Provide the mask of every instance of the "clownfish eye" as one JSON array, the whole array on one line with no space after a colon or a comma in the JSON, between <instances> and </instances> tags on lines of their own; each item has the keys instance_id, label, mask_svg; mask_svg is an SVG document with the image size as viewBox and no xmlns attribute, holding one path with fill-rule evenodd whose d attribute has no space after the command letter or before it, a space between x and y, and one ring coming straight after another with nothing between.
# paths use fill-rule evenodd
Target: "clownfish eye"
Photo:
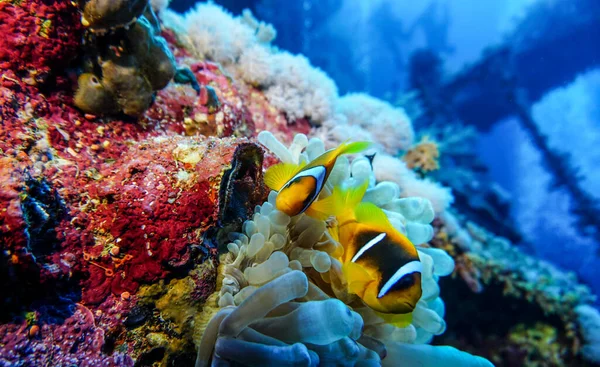
<instances>
[{"instance_id":1,"label":"clownfish eye","mask_svg":"<svg viewBox=\"0 0 600 367\"><path fill-rule=\"evenodd\" d=\"M91 83L95 86L100 84L100 82L96 76L92 76L90 79Z\"/></svg>"}]
</instances>

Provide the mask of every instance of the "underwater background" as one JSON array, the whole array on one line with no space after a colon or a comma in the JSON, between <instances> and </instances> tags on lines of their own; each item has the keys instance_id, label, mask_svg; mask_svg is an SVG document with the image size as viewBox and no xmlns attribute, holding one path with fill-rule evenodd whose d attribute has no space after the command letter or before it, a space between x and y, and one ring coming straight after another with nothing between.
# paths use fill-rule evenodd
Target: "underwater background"
<instances>
[{"instance_id":1,"label":"underwater background","mask_svg":"<svg viewBox=\"0 0 600 367\"><path fill-rule=\"evenodd\" d=\"M184 0L0 0L0 292L0 366L491 366L600 366L600 161L600 2L593 0L428 0L417 2L385 0L257 0L200 2ZM348 221L364 225L349 235Z\"/></svg>"}]
</instances>

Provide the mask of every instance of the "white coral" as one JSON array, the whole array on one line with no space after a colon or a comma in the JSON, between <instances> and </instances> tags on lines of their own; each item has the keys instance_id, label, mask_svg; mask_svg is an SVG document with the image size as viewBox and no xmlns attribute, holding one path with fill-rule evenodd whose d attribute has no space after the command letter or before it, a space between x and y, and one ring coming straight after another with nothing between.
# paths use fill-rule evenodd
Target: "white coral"
<instances>
[{"instance_id":1,"label":"white coral","mask_svg":"<svg viewBox=\"0 0 600 367\"><path fill-rule=\"evenodd\" d=\"M258 42L255 34L255 30L246 23L234 17L220 6L212 3L198 3L194 8L185 13L181 20L184 32L188 35L193 45L196 56L209 59L224 64L228 64L236 62L245 50Z\"/></svg>"},{"instance_id":2,"label":"white coral","mask_svg":"<svg viewBox=\"0 0 600 367\"><path fill-rule=\"evenodd\" d=\"M335 83L321 70L311 65L305 57L275 50L270 47L270 42L276 37L276 32L272 25L258 21L250 11L245 11L241 17L235 17L219 6L212 3L199 3L196 7L182 16L167 14L167 26L187 36L191 42L195 56L220 63L247 83L265 88L265 95L272 105L286 113L290 120L308 118L315 125L319 125L332 116L338 95Z\"/></svg>"},{"instance_id":3,"label":"white coral","mask_svg":"<svg viewBox=\"0 0 600 367\"><path fill-rule=\"evenodd\" d=\"M600 312L596 309L589 305L580 305L575 308L576 314L577 312L580 330L584 338L584 345L581 350L583 357L587 360L596 363L600 363Z\"/></svg>"},{"instance_id":4,"label":"white coral","mask_svg":"<svg viewBox=\"0 0 600 367\"><path fill-rule=\"evenodd\" d=\"M242 13L242 17L238 19L244 23L254 30L256 38L259 43L268 44L272 42L276 38L277 32L273 25L260 21L254 16L250 9L244 9Z\"/></svg>"},{"instance_id":5,"label":"white coral","mask_svg":"<svg viewBox=\"0 0 600 367\"><path fill-rule=\"evenodd\" d=\"M336 84L321 70L312 66L304 56L291 54L287 52L280 52L272 56L271 61L274 67L273 84L266 89L265 95L275 107L285 112L291 120L307 117L316 125L320 125L333 114L334 106L338 96Z\"/></svg>"},{"instance_id":6,"label":"white coral","mask_svg":"<svg viewBox=\"0 0 600 367\"><path fill-rule=\"evenodd\" d=\"M235 68L241 78L246 82L256 86L262 86L272 84L274 76L274 67L271 59L272 59L271 51L267 48L261 45L255 44L246 49L240 57L238 67Z\"/></svg>"},{"instance_id":7,"label":"white coral","mask_svg":"<svg viewBox=\"0 0 600 367\"><path fill-rule=\"evenodd\" d=\"M369 132L373 137L373 141L382 146L385 152L389 154L394 155L400 151L409 149L413 143L414 137L414 133L410 119L406 114L402 108L397 108L392 106L386 102L362 93L352 93L339 98L336 104L336 111L345 117L345 124L356 127L359 127ZM337 126L333 126L333 129L344 129L347 127L338 123Z\"/></svg>"}]
</instances>

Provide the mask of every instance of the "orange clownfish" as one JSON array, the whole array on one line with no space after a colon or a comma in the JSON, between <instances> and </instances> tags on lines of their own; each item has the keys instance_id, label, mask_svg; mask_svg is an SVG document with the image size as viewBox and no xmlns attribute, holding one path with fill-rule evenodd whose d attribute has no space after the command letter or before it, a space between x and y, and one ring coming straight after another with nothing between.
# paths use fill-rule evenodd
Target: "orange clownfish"
<instances>
[{"instance_id":1,"label":"orange clownfish","mask_svg":"<svg viewBox=\"0 0 600 367\"><path fill-rule=\"evenodd\" d=\"M344 142L338 147L324 153L304 166L287 163L280 163L269 168L266 172L264 178L265 183L269 188L278 192L276 200L276 208L281 211L290 216L298 215L306 211L308 215L311 215L310 207L318 197L327 180L338 157L343 154L352 154L361 152L371 144L367 142L358 142L348 143Z\"/></svg>"},{"instance_id":2,"label":"orange clownfish","mask_svg":"<svg viewBox=\"0 0 600 367\"><path fill-rule=\"evenodd\" d=\"M344 249L338 259L342 264L342 270L348 285L348 292L358 295L363 301L368 306L387 322L403 327L408 325L412 320L412 312L422 294L421 283L422 266L416 248L407 237L393 227L383 210L371 203L361 202L367 187L366 183L361 186L344 190L335 186L332 195L315 203L313 210L322 214L327 214L335 216L337 223L330 231L334 238L338 239Z\"/></svg>"}]
</instances>

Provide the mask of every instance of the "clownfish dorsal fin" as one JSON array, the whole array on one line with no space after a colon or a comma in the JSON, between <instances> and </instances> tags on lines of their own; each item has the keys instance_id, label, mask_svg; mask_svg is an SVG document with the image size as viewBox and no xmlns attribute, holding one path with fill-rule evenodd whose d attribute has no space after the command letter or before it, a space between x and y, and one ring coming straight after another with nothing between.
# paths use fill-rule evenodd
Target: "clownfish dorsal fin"
<instances>
[{"instance_id":1,"label":"clownfish dorsal fin","mask_svg":"<svg viewBox=\"0 0 600 367\"><path fill-rule=\"evenodd\" d=\"M361 223L373 225L379 228L390 229L394 230L394 228L387 217L383 210L378 207L374 204L369 202L362 202L356 207L355 212L356 220Z\"/></svg>"},{"instance_id":2,"label":"clownfish dorsal fin","mask_svg":"<svg viewBox=\"0 0 600 367\"><path fill-rule=\"evenodd\" d=\"M354 215L354 210L363 198L368 186L368 181L366 181L361 185L343 190L338 186L334 187L332 194L325 198L316 201L307 209L307 215L320 220L326 220L328 217L333 216L337 217L338 221L344 221L348 219L353 219Z\"/></svg>"},{"instance_id":3,"label":"clownfish dorsal fin","mask_svg":"<svg viewBox=\"0 0 600 367\"><path fill-rule=\"evenodd\" d=\"M301 170L302 166L300 165L289 163L279 163L268 168L264 176L264 181L267 186L272 190L278 191L292 178Z\"/></svg>"},{"instance_id":4,"label":"clownfish dorsal fin","mask_svg":"<svg viewBox=\"0 0 600 367\"><path fill-rule=\"evenodd\" d=\"M365 150L371 146L371 142L352 142L344 141L336 150L337 155L348 154L354 154L359 153Z\"/></svg>"},{"instance_id":5,"label":"clownfish dorsal fin","mask_svg":"<svg viewBox=\"0 0 600 367\"><path fill-rule=\"evenodd\" d=\"M331 149L315 159L308 164L312 166L323 165L327 167L331 168L337 158L342 155L347 154L354 154L359 153L363 151L368 148L372 144L369 142L350 142L346 141L342 143L336 148Z\"/></svg>"},{"instance_id":6,"label":"clownfish dorsal fin","mask_svg":"<svg viewBox=\"0 0 600 367\"><path fill-rule=\"evenodd\" d=\"M390 314L382 313L377 311L373 311L388 324L391 324L397 327L402 328L406 327L412 323L413 316L412 312L405 314Z\"/></svg>"}]
</instances>

